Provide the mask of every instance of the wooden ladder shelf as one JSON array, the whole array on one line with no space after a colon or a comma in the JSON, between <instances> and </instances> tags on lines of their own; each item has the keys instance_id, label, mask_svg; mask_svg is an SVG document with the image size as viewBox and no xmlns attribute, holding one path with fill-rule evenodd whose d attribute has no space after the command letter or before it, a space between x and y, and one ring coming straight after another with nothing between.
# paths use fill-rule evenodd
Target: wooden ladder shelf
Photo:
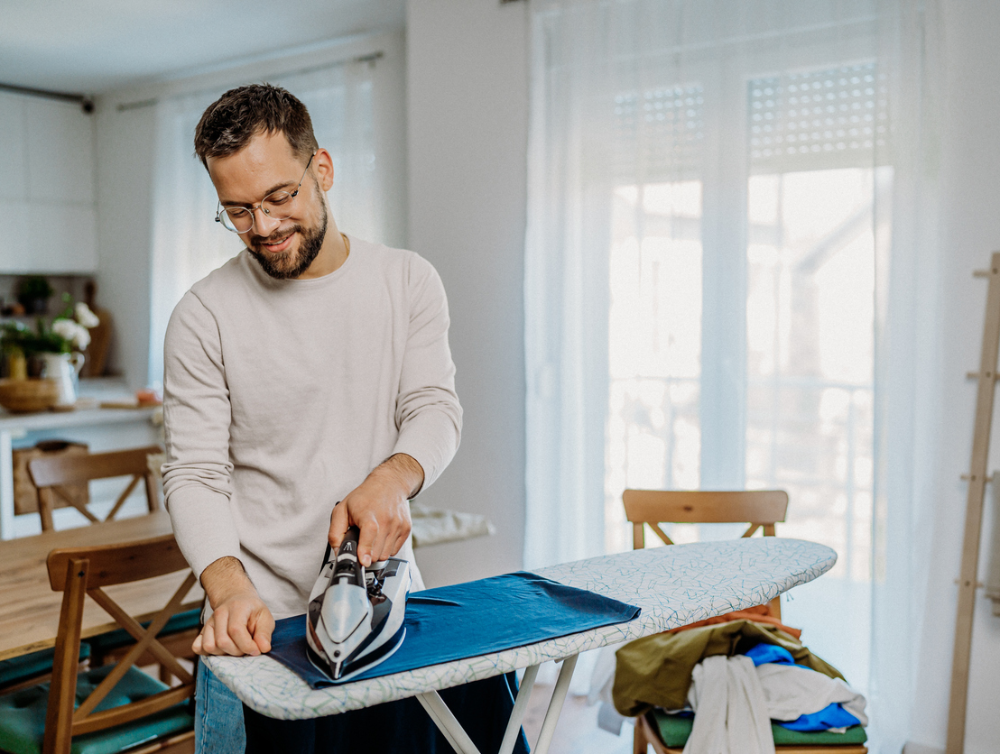
<instances>
[{"instance_id":1,"label":"wooden ladder shelf","mask_svg":"<svg viewBox=\"0 0 1000 754\"><path fill-rule=\"evenodd\" d=\"M977 576L985 486L988 480L987 469L995 389L997 381L998 349L1000 345L1000 251L991 255L990 270L976 272L975 277L985 277L989 280L980 366L979 371L967 375L978 380L978 385L970 470L967 477L968 485L962 556L958 587L958 597L946 747L946 754L962 754L964 746L975 598L979 584Z\"/></svg>"}]
</instances>

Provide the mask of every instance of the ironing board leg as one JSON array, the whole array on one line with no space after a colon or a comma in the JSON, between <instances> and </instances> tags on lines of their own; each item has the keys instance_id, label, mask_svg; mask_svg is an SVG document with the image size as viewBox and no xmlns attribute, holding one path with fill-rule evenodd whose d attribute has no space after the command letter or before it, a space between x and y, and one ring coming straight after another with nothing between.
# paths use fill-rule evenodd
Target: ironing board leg
<instances>
[{"instance_id":1,"label":"ironing board leg","mask_svg":"<svg viewBox=\"0 0 1000 754\"><path fill-rule=\"evenodd\" d=\"M460 723L435 690L420 694L416 697L455 751L459 754L480 754L479 750L463 728Z\"/></svg>"},{"instance_id":2,"label":"ironing board leg","mask_svg":"<svg viewBox=\"0 0 1000 754\"><path fill-rule=\"evenodd\" d=\"M526 711L534 683L539 669L539 665L526 667L505 733L505 735L498 754L511 754L521 730L521 724Z\"/></svg>"},{"instance_id":3,"label":"ironing board leg","mask_svg":"<svg viewBox=\"0 0 1000 754\"><path fill-rule=\"evenodd\" d=\"M546 754L551 743L562 707L568 692L571 679L578 659L578 655L573 655L563 660L561 669L535 746L532 750L532 754Z\"/></svg>"},{"instance_id":4,"label":"ironing board leg","mask_svg":"<svg viewBox=\"0 0 1000 754\"><path fill-rule=\"evenodd\" d=\"M479 750L436 691L430 691L415 696L452 747L459 754L480 754ZM562 666L547 709L533 754L546 754L551 743L579 655L574 655L562 661ZM503 741L498 754L511 754L516 743L539 666L535 665L526 668L505 733Z\"/></svg>"}]
</instances>

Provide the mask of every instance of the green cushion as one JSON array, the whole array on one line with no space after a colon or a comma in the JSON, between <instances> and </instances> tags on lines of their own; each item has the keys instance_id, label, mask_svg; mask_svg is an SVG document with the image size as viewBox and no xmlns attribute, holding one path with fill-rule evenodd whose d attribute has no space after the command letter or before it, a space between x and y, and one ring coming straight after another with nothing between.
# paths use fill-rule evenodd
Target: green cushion
<instances>
[{"instance_id":1,"label":"green cushion","mask_svg":"<svg viewBox=\"0 0 1000 754\"><path fill-rule=\"evenodd\" d=\"M104 653L134 643L134 639L125 629L118 629L85 640L98 653ZM201 612L200 607L176 614L169 619L157 636L161 637L199 627L200 625ZM147 621L142 624L145 629L150 625L151 621Z\"/></svg>"},{"instance_id":2,"label":"green cushion","mask_svg":"<svg viewBox=\"0 0 1000 754\"><path fill-rule=\"evenodd\" d=\"M54 647L6 660L0 661L0 688L18 683L51 672L54 658ZM89 658L91 653L90 645L81 644L79 658L81 662Z\"/></svg>"},{"instance_id":3,"label":"green cushion","mask_svg":"<svg viewBox=\"0 0 1000 754\"><path fill-rule=\"evenodd\" d=\"M189 730L193 727L193 717L189 710L190 704L184 702L150 716L112 728L78 736L72 740L71 754L111 754L156 738ZM49 683L42 683L0 697L0 749L11 754L40 754L44 730L49 688ZM97 711L111 708L153 695L168 688L165 684L132 667L97 707ZM115 666L109 665L79 674L75 706L80 704Z\"/></svg>"},{"instance_id":4,"label":"green cushion","mask_svg":"<svg viewBox=\"0 0 1000 754\"><path fill-rule=\"evenodd\" d=\"M802 746L821 745L841 745L862 744L868 739L863 727L859 725L850 727L843 733L835 733L827 731L808 732L794 731L772 722L772 733L775 745L798 745ZM690 735L693 725L693 717L670 715L655 708L651 713L656 727L664 744L670 747L683 747Z\"/></svg>"}]
</instances>

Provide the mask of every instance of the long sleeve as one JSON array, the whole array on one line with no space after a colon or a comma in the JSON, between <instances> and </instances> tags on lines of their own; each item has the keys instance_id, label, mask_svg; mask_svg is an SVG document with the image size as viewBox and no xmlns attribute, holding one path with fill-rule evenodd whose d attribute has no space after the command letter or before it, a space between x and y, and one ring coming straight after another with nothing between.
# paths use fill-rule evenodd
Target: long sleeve
<instances>
[{"instance_id":1,"label":"long sleeve","mask_svg":"<svg viewBox=\"0 0 1000 754\"><path fill-rule=\"evenodd\" d=\"M455 389L455 368L448 343L449 315L445 291L439 275L428 262L414 255L411 259L408 283L411 307L408 331L396 404L395 419L399 434L393 452L409 454L420 463L424 471L424 489L435 481L454 456L459 445L462 422L462 411Z\"/></svg>"},{"instance_id":2,"label":"long sleeve","mask_svg":"<svg viewBox=\"0 0 1000 754\"><path fill-rule=\"evenodd\" d=\"M240 556L240 540L230 506L232 496L229 436L231 411L218 325L212 315L192 292L188 292L173 312L165 338L164 412L167 458L163 471L165 501L181 551L197 575L221 556Z\"/></svg>"}]
</instances>

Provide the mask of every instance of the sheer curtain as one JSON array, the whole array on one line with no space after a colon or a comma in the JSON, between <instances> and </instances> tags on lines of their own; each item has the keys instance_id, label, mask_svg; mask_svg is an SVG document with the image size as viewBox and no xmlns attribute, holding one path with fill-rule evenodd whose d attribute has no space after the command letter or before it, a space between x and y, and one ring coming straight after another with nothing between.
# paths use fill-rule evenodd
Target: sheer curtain
<instances>
[{"instance_id":1,"label":"sheer curtain","mask_svg":"<svg viewBox=\"0 0 1000 754\"><path fill-rule=\"evenodd\" d=\"M929 447L914 434L934 421L918 404L934 354L932 277L934 173L929 80L932 24L923 3L888 0L673 0L542 0L532 4L532 85L526 254L527 479L526 566L533 567L630 547L620 496L625 487L696 489L785 488L791 496L789 515L779 534L824 542L839 552L835 571L796 591L785 607L785 620L805 629L804 640L872 698L876 746L895 746L906 729L906 679L922 613L909 598L919 581L917 529L929 501L918 491ZM680 542L730 535L704 527L676 527L670 536ZM905 646L890 631L903 614L909 622Z\"/></svg>"},{"instance_id":2,"label":"sheer curtain","mask_svg":"<svg viewBox=\"0 0 1000 754\"><path fill-rule=\"evenodd\" d=\"M155 175L152 252L152 302L149 383L161 382L163 337L173 308L190 286L243 249L241 241L213 220L218 198L205 169L193 153L193 132L205 108L225 90L220 90L166 98L157 104L157 150ZM379 242L400 243L395 221L403 212L395 192L386 188L399 174L399 167L380 148L374 114L374 59L328 65L297 73L270 78L268 82L287 88L308 107L319 145L331 151L335 169L335 183L328 195L332 214L343 231Z\"/></svg>"}]
</instances>

